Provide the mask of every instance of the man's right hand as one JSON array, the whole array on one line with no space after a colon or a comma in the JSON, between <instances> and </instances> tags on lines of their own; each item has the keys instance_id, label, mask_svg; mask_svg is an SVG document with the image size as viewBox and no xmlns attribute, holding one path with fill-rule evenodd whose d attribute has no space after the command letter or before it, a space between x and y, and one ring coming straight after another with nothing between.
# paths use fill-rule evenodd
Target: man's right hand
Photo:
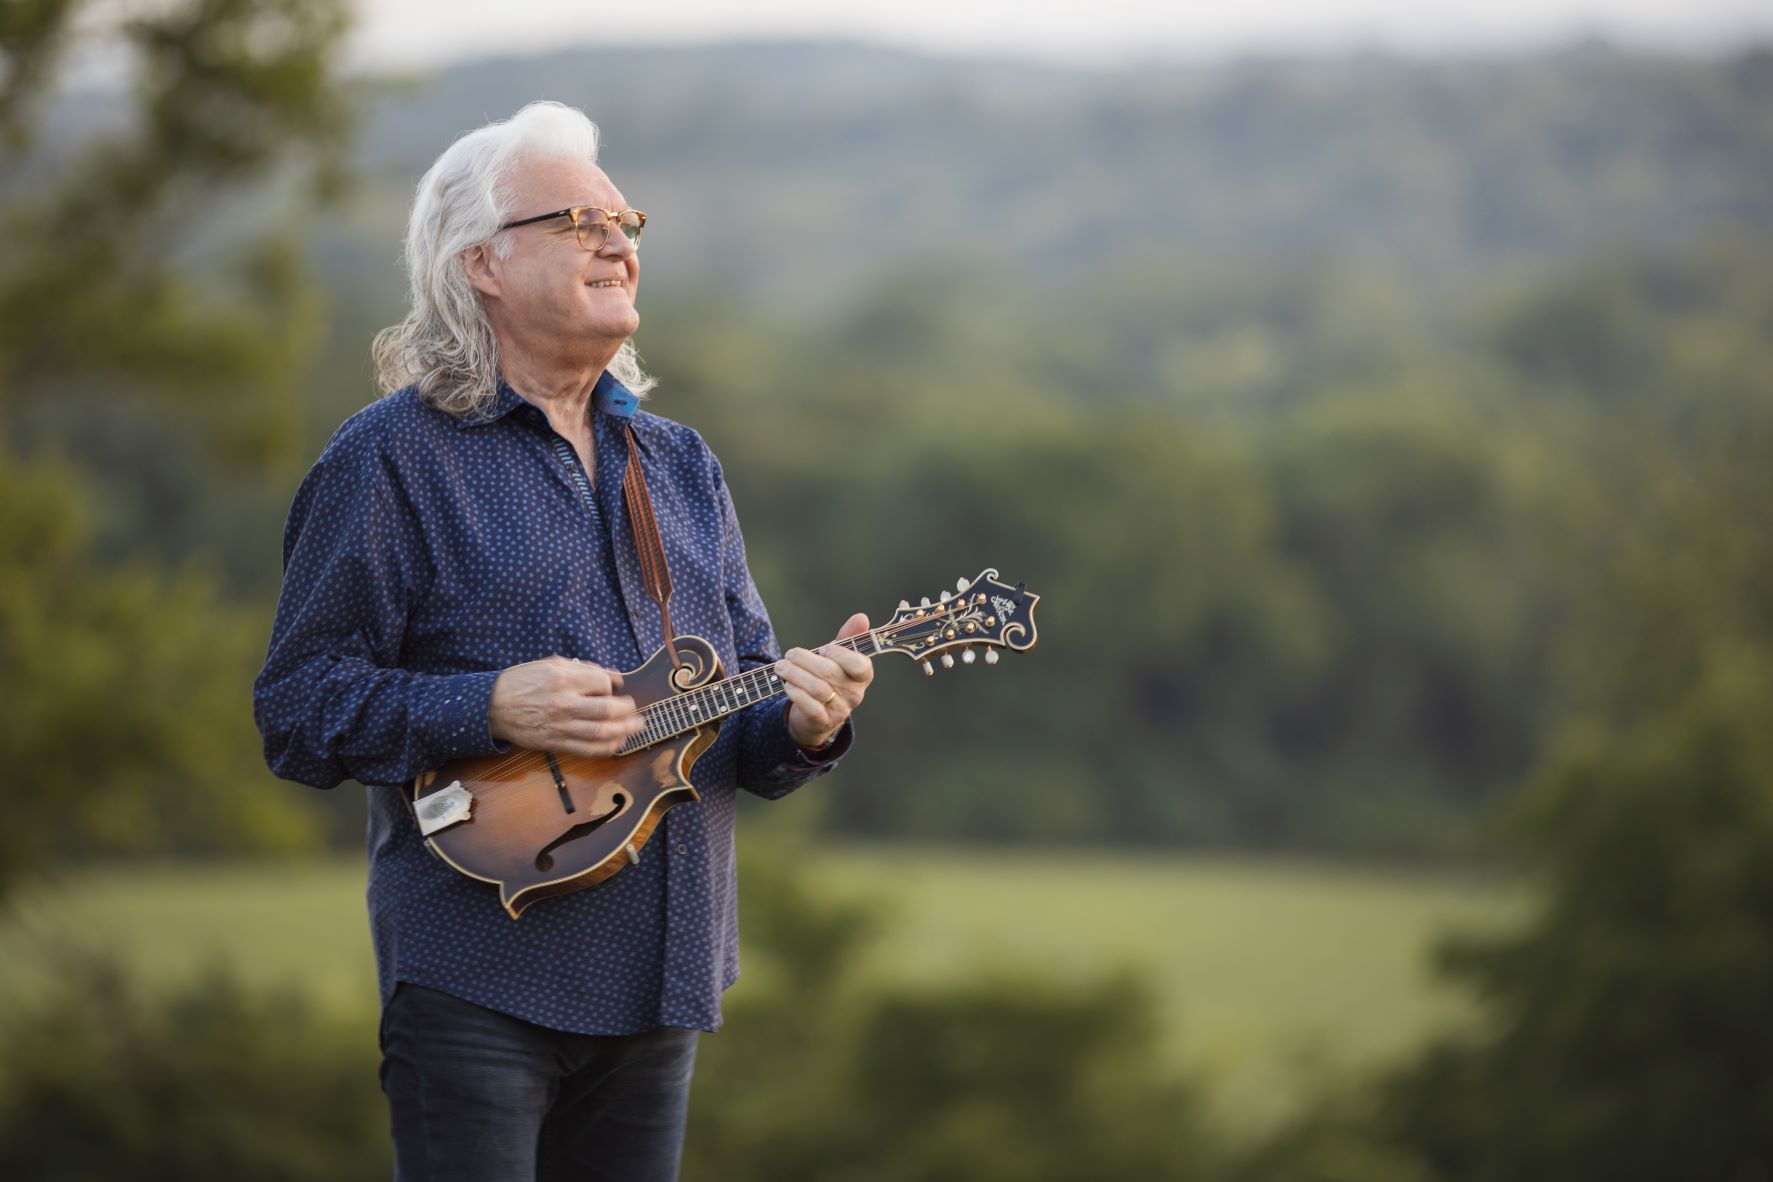
<instances>
[{"instance_id":1,"label":"man's right hand","mask_svg":"<svg viewBox=\"0 0 1773 1182\"><path fill-rule=\"evenodd\" d=\"M622 675L595 664L559 657L553 657L507 668L495 680L489 706L489 727L493 738L532 750L597 759L613 756L625 741L645 727L632 699L619 693Z\"/></svg>"}]
</instances>

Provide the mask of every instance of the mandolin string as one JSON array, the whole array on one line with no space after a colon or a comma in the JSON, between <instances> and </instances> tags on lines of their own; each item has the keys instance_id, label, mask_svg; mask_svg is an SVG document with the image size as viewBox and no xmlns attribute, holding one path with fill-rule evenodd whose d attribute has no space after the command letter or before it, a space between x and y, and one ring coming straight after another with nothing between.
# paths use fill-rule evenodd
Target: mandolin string
<instances>
[{"instance_id":1,"label":"mandolin string","mask_svg":"<svg viewBox=\"0 0 1773 1182\"><path fill-rule=\"evenodd\" d=\"M760 666L735 677L648 705L637 712L667 728L664 734L646 745L651 746L724 716L719 714L688 726L681 726L661 712L652 713L656 707L679 701L690 693L697 693L747 677L766 666ZM547 763L547 753L526 750L508 757L488 770L484 775L493 776L503 773L516 777L524 775ZM513 778L493 783L484 783L475 789L476 795L484 799L499 797L514 789L526 789L531 786L525 781ZM765 695L755 698L749 705L776 697L785 690L778 688ZM841 643L854 650L855 645L847 640ZM647 748L641 747L624 754L634 754Z\"/></svg>"},{"instance_id":2,"label":"mandolin string","mask_svg":"<svg viewBox=\"0 0 1773 1182\"><path fill-rule=\"evenodd\" d=\"M715 683L697 688L684 694L649 704L637 712L661 722L670 729L654 743L694 729L710 720L686 726L675 726L661 708L693 694L712 690L750 676L761 669L775 667L761 666ZM526 749L505 759L487 770L486 775L491 776L503 773L523 774L547 763L547 754ZM935 617L921 617L871 630L874 635L885 636L895 634L915 625L925 624ZM477 790L477 795L495 797L502 794L502 788L519 786L515 781L487 784ZM865 634L835 642L855 652ZM786 691L778 687L765 697L759 697L755 701L764 701ZM646 748L637 748L632 754Z\"/></svg>"},{"instance_id":3,"label":"mandolin string","mask_svg":"<svg viewBox=\"0 0 1773 1182\"><path fill-rule=\"evenodd\" d=\"M663 723L669 729L649 746L694 729L715 719L708 719L685 726L674 726L663 708L694 694L712 695L713 691L751 676L761 669L775 667L773 662L770 666L761 666L673 697L651 703L636 712ZM483 773L489 777L504 774L520 775L546 765L547 753L526 750L509 756ZM857 636L834 642L855 652L864 638L892 636L911 628L928 624L941 616L931 615L910 618L872 630ZM501 783L484 784L475 790L477 795L487 799L503 795L506 789L524 787L523 782L508 780ZM743 708L785 693L785 684L778 679L777 688L747 704ZM626 754L634 754L646 748L642 747ZM723 711L717 718L736 711Z\"/></svg>"},{"instance_id":4,"label":"mandolin string","mask_svg":"<svg viewBox=\"0 0 1773 1182\"><path fill-rule=\"evenodd\" d=\"M693 695L703 695L704 700L713 699L715 691L752 676L771 665L755 667L742 673L648 705L639 712L669 728L660 737L625 754L634 754L669 738L692 731L709 722L784 693L785 685L778 680L776 689L735 709L720 708L712 717L679 725L669 715L667 707L681 704ZM938 613L925 616L908 618L835 643L855 651L863 639L894 636L907 630L927 625L944 617ZM487 776L505 773L521 775L546 764L548 754L527 749L506 758L486 771ZM502 795L505 788L525 786L519 780L500 783L484 784L477 791L482 797ZM963 601L953 600L957 607ZM930 605L939 610L942 605Z\"/></svg>"},{"instance_id":5,"label":"mandolin string","mask_svg":"<svg viewBox=\"0 0 1773 1182\"><path fill-rule=\"evenodd\" d=\"M773 662L770 666L760 666L643 707L640 713L652 712L651 716L670 726L669 707L681 707L688 699L695 698L716 705L714 717L721 717L786 692L786 685L777 678L777 686L764 695L732 708L725 706L719 695L721 690L753 678L760 672L775 667ZM857 636L834 642L856 652L864 640L893 636L913 628L928 624L943 617L932 615L908 619L874 629ZM711 720L690 718L687 724L677 725L654 743L674 734L693 730ZM882 648L869 656L879 655ZM757 692L753 686L749 692Z\"/></svg>"}]
</instances>

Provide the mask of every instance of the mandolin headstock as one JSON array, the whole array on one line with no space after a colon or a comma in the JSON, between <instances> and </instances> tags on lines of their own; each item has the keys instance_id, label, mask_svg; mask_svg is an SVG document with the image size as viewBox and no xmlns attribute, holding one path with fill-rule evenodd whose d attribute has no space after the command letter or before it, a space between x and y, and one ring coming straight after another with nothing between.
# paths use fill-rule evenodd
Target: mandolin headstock
<instances>
[{"instance_id":1,"label":"mandolin headstock","mask_svg":"<svg viewBox=\"0 0 1773 1182\"><path fill-rule=\"evenodd\" d=\"M972 580L960 578L954 591L943 591L933 603L927 596L918 607L903 600L889 622L873 630L880 652L899 652L921 663L927 675L934 673L933 657L938 657L944 667L953 667L957 648L963 663L972 664L981 650L988 665L997 663L999 647L1023 652L1035 646L1037 636L1032 613L1041 596L1026 590L1024 584L1009 586L998 580L996 569L988 568Z\"/></svg>"}]
</instances>

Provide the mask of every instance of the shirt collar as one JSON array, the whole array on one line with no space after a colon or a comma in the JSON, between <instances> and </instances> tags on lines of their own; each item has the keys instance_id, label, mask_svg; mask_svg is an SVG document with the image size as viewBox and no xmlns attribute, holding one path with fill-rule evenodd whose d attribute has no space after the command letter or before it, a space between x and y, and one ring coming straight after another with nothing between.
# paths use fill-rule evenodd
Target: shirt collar
<instances>
[{"instance_id":1,"label":"shirt collar","mask_svg":"<svg viewBox=\"0 0 1773 1182\"><path fill-rule=\"evenodd\" d=\"M636 413L638 400L627 388L607 370L599 378L593 393L593 407L621 419L626 419ZM522 407L538 408L520 395L501 377L491 406L484 410L458 417L454 422L458 428L474 427L491 423Z\"/></svg>"},{"instance_id":2,"label":"shirt collar","mask_svg":"<svg viewBox=\"0 0 1773 1182\"><path fill-rule=\"evenodd\" d=\"M501 419L520 407L531 405L501 378L498 383L493 401L488 407L456 418L455 425L460 429L485 425Z\"/></svg>"}]
</instances>

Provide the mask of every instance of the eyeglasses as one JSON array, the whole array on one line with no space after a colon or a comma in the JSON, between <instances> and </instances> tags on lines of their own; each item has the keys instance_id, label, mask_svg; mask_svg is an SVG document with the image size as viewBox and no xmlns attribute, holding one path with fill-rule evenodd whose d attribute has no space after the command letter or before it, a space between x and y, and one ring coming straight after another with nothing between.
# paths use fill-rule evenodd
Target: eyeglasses
<instances>
[{"instance_id":1,"label":"eyeglasses","mask_svg":"<svg viewBox=\"0 0 1773 1182\"><path fill-rule=\"evenodd\" d=\"M505 223L498 228L503 230L560 217L567 217L574 227L581 247L589 252L601 249L608 240L609 228L612 224L618 226L631 244L638 246L648 216L644 212L630 209L613 212L592 206L577 206Z\"/></svg>"}]
</instances>

